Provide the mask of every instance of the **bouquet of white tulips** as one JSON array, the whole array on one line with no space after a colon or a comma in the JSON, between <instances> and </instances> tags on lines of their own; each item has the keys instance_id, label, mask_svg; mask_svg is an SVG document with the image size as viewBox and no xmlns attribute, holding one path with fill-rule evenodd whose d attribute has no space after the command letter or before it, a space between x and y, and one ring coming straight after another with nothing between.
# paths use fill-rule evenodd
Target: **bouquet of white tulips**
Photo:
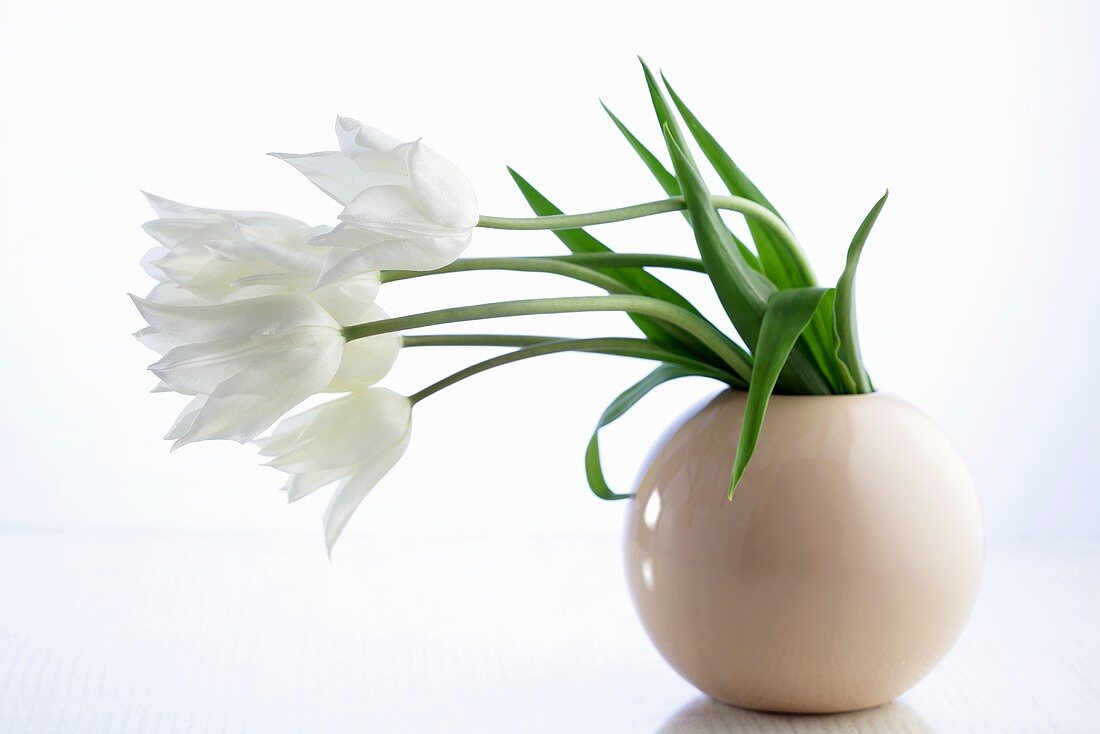
<instances>
[{"instance_id":1,"label":"bouquet of white tulips","mask_svg":"<svg viewBox=\"0 0 1100 734\"><path fill-rule=\"evenodd\" d=\"M844 272L835 287L819 286L798 242L779 214L662 78L661 83L642 65L672 170L608 110L609 115L668 198L607 210L566 216L515 171L512 175L536 216L527 219L480 215L474 190L460 169L419 141L403 142L349 118L336 119L339 150L296 155L276 153L341 206L334 226L313 226L281 214L197 208L147 196L158 217L143 227L158 242L142 262L158 283L136 306L149 325L135 335L162 356L149 368L161 380L156 389L192 396L167 436L175 446L213 438L256 443L271 465L290 475L284 489L292 501L330 484L337 484L323 521L329 551L361 501L404 454L410 439L412 409L421 400L473 374L516 361L564 351L596 352L653 361L657 368L613 400L597 422L596 431L621 416L656 385L684 376L704 376L749 394L729 487L730 498L751 457L772 391L809 395L865 393L874 390L860 358L852 288L861 251L886 197L873 206L852 239ZM583 281L606 294L472 304L391 318L374 303L381 283L435 274L484 269L545 272ZM631 337L581 338L520 335L409 334L436 325L512 316L616 310L629 314L640 334ZM617 253L587 232L587 226L680 211L692 228L700 257ZM449 345L504 347L512 350L471 366L405 397L375 385L390 371L401 348ZM571 254L461 259L476 227L518 230L553 230ZM737 334L725 334L649 269L691 270L708 276ZM612 491L601 471L598 438L594 431L584 460L591 491L605 500L630 496ZM688 135L728 189L727 195L711 195L704 183ZM723 209L744 215L752 242L739 240L718 214ZM298 414L283 416L311 396L326 392L340 395Z\"/></svg>"}]
</instances>

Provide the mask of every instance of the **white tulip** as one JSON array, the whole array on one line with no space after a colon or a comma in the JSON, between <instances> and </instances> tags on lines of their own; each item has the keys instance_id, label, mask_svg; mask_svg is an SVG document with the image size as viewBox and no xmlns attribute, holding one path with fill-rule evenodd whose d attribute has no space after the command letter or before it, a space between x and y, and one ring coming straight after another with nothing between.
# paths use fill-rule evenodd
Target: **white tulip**
<instances>
[{"instance_id":1,"label":"white tulip","mask_svg":"<svg viewBox=\"0 0 1100 734\"><path fill-rule=\"evenodd\" d=\"M150 327L138 333L144 340L159 340L164 356L149 369L161 379L161 389L194 396L165 438L176 440L173 448L202 439L231 439L242 443L254 438L302 400L327 388L340 370L345 341L339 324L314 300L297 296L272 295L215 305L187 306L167 305L131 296Z\"/></svg>"},{"instance_id":2,"label":"white tulip","mask_svg":"<svg viewBox=\"0 0 1100 734\"><path fill-rule=\"evenodd\" d=\"M409 442L411 427L411 404L407 398L382 388L373 388L344 396L283 420L269 437L257 440L262 455L272 458L267 464L291 475L284 487L291 502L329 484L338 482L337 488L327 507L323 521L326 544L329 552L354 512L367 494L403 455Z\"/></svg>"},{"instance_id":3,"label":"white tulip","mask_svg":"<svg viewBox=\"0 0 1100 734\"><path fill-rule=\"evenodd\" d=\"M215 303L265 295L307 294L322 304L344 326L370 320L370 308L379 290L378 272L367 272L335 285L316 288L317 280L329 255L330 248L308 244L310 239L330 231L328 227L313 227L299 220L276 213L222 210L196 207L145 194L159 218L142 226L160 244L147 253L142 262L147 272L161 283L148 295L148 300L175 305Z\"/></svg>"},{"instance_id":4,"label":"white tulip","mask_svg":"<svg viewBox=\"0 0 1100 734\"><path fill-rule=\"evenodd\" d=\"M330 232L316 235L311 242L330 247L319 284L334 283L365 272L387 269L432 270L452 263L467 246L479 217L476 196L467 177L449 161L418 141L404 143L350 118L338 117L335 128L341 150L300 155L273 154L294 166L314 184L345 207L339 216L341 223Z\"/></svg>"},{"instance_id":5,"label":"white tulip","mask_svg":"<svg viewBox=\"0 0 1100 734\"><path fill-rule=\"evenodd\" d=\"M194 207L146 194L159 218L145 224L144 229L160 243L142 261L147 271L161 282L146 296L148 301L164 305L197 305L232 302L269 295L306 296L321 305L341 327L387 318L387 314L373 302L380 286L377 272L370 272L317 289L315 284L326 258L328 248L306 244L310 238L328 228L311 226L285 215L262 212L234 211ZM398 354L400 335L386 334L352 341L345 346L339 371L325 391L338 392L365 387L381 379L389 370ZM151 327L136 334L143 344L163 354L181 342Z\"/></svg>"},{"instance_id":6,"label":"white tulip","mask_svg":"<svg viewBox=\"0 0 1100 734\"><path fill-rule=\"evenodd\" d=\"M310 239L327 231L326 227L314 227L291 217L267 212L233 211L194 207L147 194L145 196L159 217L143 225L143 229L159 243L143 259L144 268L161 283L151 296L161 303L198 302L216 303L231 297L246 287L262 285L293 286L306 290L313 287L326 258L325 251L307 244Z\"/></svg>"}]
</instances>

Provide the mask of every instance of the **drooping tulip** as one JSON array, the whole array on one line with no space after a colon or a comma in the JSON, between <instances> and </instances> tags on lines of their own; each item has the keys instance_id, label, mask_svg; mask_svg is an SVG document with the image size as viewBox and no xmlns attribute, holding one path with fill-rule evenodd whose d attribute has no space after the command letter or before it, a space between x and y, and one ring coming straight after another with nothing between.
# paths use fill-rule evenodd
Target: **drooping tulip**
<instances>
[{"instance_id":1,"label":"drooping tulip","mask_svg":"<svg viewBox=\"0 0 1100 734\"><path fill-rule=\"evenodd\" d=\"M350 118L337 117L336 132L341 150L298 155L276 153L343 206L339 224L332 231L314 236L312 242L329 248L319 284L335 283L361 273L389 269L432 270L453 262L469 243L478 218L477 199L470 181L455 165L417 140L405 143Z\"/></svg>"},{"instance_id":2,"label":"drooping tulip","mask_svg":"<svg viewBox=\"0 0 1100 734\"><path fill-rule=\"evenodd\" d=\"M149 368L162 381L159 389L194 396L167 435L178 446L204 439L231 439L242 443L253 439L301 401L327 388L340 369L345 342L340 326L318 303L305 297L274 295L215 305L183 306L161 304L132 296L136 306L150 326L138 333L144 338L158 340L163 356Z\"/></svg>"},{"instance_id":3,"label":"drooping tulip","mask_svg":"<svg viewBox=\"0 0 1100 734\"><path fill-rule=\"evenodd\" d=\"M326 544L330 552L351 516L367 494L403 455L409 442L411 427L411 402L405 397L381 387L354 392L282 420L269 437L256 440L262 455L270 458L269 465L290 475L284 487L291 502L327 485L338 482L323 519Z\"/></svg>"},{"instance_id":4,"label":"drooping tulip","mask_svg":"<svg viewBox=\"0 0 1100 734\"><path fill-rule=\"evenodd\" d=\"M380 286L377 272L366 272L330 285L315 287L329 248L307 244L311 237L329 229L310 226L294 218L275 213L221 210L191 206L146 194L159 218L145 224L144 229L160 243L143 260L147 271L160 281L145 300L162 305L200 305L232 302L272 295L299 296L316 301L341 327L387 318L387 314L373 302ZM400 346L400 335L386 334L346 343L339 370L326 390L338 392L368 386L382 378L393 364ZM163 354L180 342L150 327L137 333L143 343Z\"/></svg>"}]
</instances>

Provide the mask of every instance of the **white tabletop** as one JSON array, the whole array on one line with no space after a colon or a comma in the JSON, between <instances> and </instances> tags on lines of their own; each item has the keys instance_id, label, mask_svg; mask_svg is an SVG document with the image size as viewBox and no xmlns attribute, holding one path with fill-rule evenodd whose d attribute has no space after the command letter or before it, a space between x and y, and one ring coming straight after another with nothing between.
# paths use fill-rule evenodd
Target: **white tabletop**
<instances>
[{"instance_id":1,"label":"white tabletop","mask_svg":"<svg viewBox=\"0 0 1100 734\"><path fill-rule=\"evenodd\" d=\"M1098 732L1100 722L1100 550L1023 546L991 550L977 609L959 645L933 673L898 702L869 712L827 717L782 717L745 712L709 702L668 668L652 648L633 614L621 575L618 541L612 537L573 537L378 535L345 538L330 564L316 536L159 533L139 531L48 531L8 528L0 534L0 731L24 734L264 732L602 732L612 733L822 732Z\"/></svg>"}]
</instances>

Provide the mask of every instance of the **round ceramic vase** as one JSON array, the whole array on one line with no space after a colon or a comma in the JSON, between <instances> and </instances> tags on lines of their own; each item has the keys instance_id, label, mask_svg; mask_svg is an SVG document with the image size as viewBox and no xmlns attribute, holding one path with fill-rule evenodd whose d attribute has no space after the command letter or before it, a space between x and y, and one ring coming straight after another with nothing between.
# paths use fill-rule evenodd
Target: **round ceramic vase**
<instances>
[{"instance_id":1,"label":"round ceramic vase","mask_svg":"<svg viewBox=\"0 0 1100 734\"><path fill-rule=\"evenodd\" d=\"M915 684L940 660L960 634L974 602L982 567L983 533L974 488L959 453L931 420L902 400L887 394L812 397L772 396L757 447L732 501L726 495L746 394L726 390L682 422L654 451L640 479L628 516L625 544L626 573L635 607L654 645L675 670L709 696L738 707L779 712L818 713L863 709L888 702Z\"/></svg>"}]
</instances>

